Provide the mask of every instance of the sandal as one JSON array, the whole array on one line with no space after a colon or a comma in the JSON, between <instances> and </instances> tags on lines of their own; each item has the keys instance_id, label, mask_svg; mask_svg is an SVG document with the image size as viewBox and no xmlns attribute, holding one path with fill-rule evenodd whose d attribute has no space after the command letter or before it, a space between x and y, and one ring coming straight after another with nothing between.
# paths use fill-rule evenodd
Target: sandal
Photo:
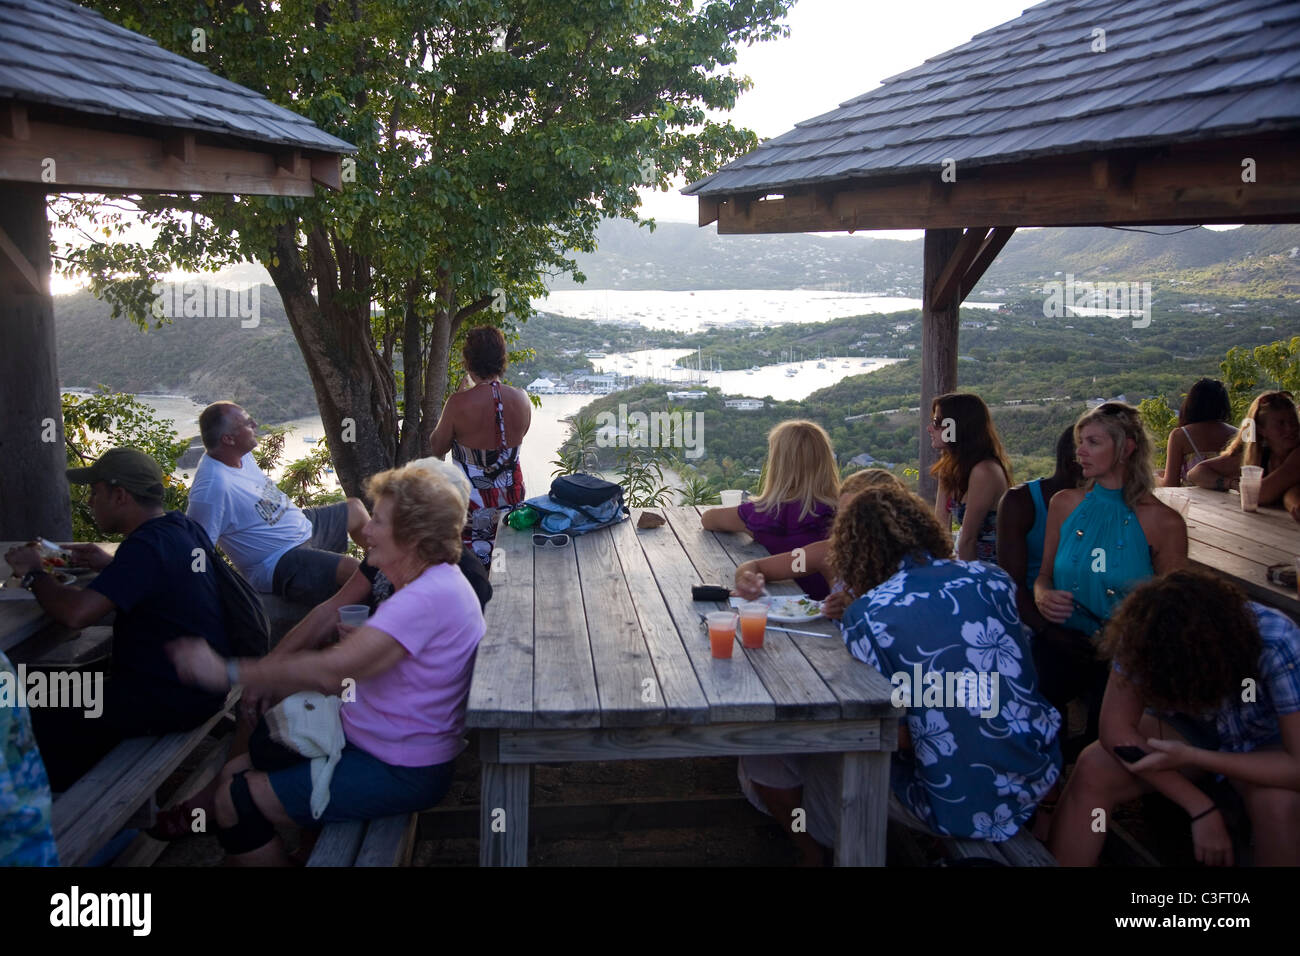
<instances>
[{"instance_id":1,"label":"sandal","mask_svg":"<svg viewBox=\"0 0 1300 956\"><path fill-rule=\"evenodd\" d=\"M153 839L169 842L197 835L192 828L193 812L197 807L188 801L184 801L174 807L156 812L155 825L145 832Z\"/></svg>"}]
</instances>

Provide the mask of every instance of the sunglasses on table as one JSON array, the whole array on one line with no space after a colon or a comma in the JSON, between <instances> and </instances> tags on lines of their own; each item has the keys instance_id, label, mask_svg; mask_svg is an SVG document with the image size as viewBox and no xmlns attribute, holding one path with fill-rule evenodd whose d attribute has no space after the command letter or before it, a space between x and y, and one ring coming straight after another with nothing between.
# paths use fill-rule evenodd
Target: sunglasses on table
<instances>
[{"instance_id":1,"label":"sunglasses on table","mask_svg":"<svg viewBox=\"0 0 1300 956\"><path fill-rule=\"evenodd\" d=\"M549 546L558 548L562 548L570 544L570 536L564 533L554 534L534 533L532 537L534 547L545 547Z\"/></svg>"}]
</instances>

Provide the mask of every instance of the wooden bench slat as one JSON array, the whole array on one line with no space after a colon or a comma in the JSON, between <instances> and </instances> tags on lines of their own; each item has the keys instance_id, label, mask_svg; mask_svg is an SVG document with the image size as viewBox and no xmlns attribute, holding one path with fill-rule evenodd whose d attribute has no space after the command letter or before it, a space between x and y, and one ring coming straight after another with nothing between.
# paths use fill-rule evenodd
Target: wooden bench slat
<instances>
[{"instance_id":1,"label":"wooden bench slat","mask_svg":"<svg viewBox=\"0 0 1300 956\"><path fill-rule=\"evenodd\" d=\"M354 865L358 867L389 867L406 865L409 861L419 817L418 813L396 815L372 821L367 829L364 840L357 855Z\"/></svg>"},{"instance_id":2,"label":"wooden bench slat","mask_svg":"<svg viewBox=\"0 0 1300 956\"><path fill-rule=\"evenodd\" d=\"M327 825L322 831L320 836L307 863L307 867L348 867L352 866L363 843L368 821L347 821Z\"/></svg>"},{"instance_id":3,"label":"wooden bench slat","mask_svg":"<svg viewBox=\"0 0 1300 956\"><path fill-rule=\"evenodd\" d=\"M238 690L232 690L223 707L195 730L156 737L133 738L120 744L53 805L54 832L61 862L67 866L84 865L126 822L143 802L148 799L217 722L221 720L232 703L238 699Z\"/></svg>"}]
</instances>

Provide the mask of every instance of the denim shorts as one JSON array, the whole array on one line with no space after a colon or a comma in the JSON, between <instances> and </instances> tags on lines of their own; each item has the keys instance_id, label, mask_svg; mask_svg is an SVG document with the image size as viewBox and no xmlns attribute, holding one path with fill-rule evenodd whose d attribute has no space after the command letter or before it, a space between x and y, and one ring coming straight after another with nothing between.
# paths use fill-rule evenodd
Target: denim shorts
<instances>
[{"instance_id":1,"label":"denim shorts","mask_svg":"<svg viewBox=\"0 0 1300 956\"><path fill-rule=\"evenodd\" d=\"M388 764L348 742L330 780L330 800L321 817L313 818L310 807L312 787L310 760L305 760L285 769L268 772L268 780L286 812L297 825L310 827L352 820L371 820L398 814L423 811L437 805L445 797L453 778L454 760L423 767L403 767Z\"/></svg>"},{"instance_id":2,"label":"denim shorts","mask_svg":"<svg viewBox=\"0 0 1300 956\"><path fill-rule=\"evenodd\" d=\"M313 535L308 541L288 551L277 561L272 580L272 593L299 604L312 607L330 598L338 591L337 570L340 559L347 546L347 506L344 501L325 506L305 509L304 513L312 523Z\"/></svg>"}]
</instances>

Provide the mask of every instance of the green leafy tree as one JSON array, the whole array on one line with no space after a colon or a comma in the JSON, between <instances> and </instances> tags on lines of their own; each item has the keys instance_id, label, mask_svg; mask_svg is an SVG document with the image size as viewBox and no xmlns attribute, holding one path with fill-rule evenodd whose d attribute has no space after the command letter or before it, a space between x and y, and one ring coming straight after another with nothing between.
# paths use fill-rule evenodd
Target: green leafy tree
<instances>
[{"instance_id":1,"label":"green leafy tree","mask_svg":"<svg viewBox=\"0 0 1300 956\"><path fill-rule=\"evenodd\" d=\"M716 495L711 489L708 479L701 474L692 470L688 473L682 473L682 487L678 489L681 499L681 504L685 506L693 506L709 504Z\"/></svg>"},{"instance_id":2,"label":"green leafy tree","mask_svg":"<svg viewBox=\"0 0 1300 956\"><path fill-rule=\"evenodd\" d=\"M299 113L360 149L340 191L309 198L153 195L105 204L94 197L61 199L55 211L62 224L95 222L95 230L59 250L62 271L87 274L94 292L143 325L149 323L153 284L169 268L200 271L242 261L260 262L271 274L306 362L341 483L356 495L365 476L421 455L456 377L456 345L468 320L510 325L526 318L547 274L578 273L571 252L593 250L595 228L602 217L637 218L638 186L666 187L676 175L698 179L757 144L755 135L705 113L730 109L749 81L729 71L737 46L786 35L780 20L794 0L567 0L433 0L391 3L320 0L212 4L190 0L91 0L90 7ZM138 219L156 231L149 244L127 240L126 229ZM192 29L207 30L207 52L191 53Z\"/></svg>"},{"instance_id":3,"label":"green leafy tree","mask_svg":"<svg viewBox=\"0 0 1300 956\"><path fill-rule=\"evenodd\" d=\"M1177 424L1177 414L1172 411L1161 396L1142 400L1138 408L1140 418L1152 437L1156 469L1165 467L1168 437Z\"/></svg>"},{"instance_id":4,"label":"green leafy tree","mask_svg":"<svg viewBox=\"0 0 1300 956\"><path fill-rule=\"evenodd\" d=\"M1231 400L1234 420L1239 421L1244 418L1253 399L1260 392L1273 389L1286 390L1300 395L1300 335L1287 340L1280 340L1253 348L1235 347L1228 351L1220 369Z\"/></svg>"},{"instance_id":5,"label":"green leafy tree","mask_svg":"<svg viewBox=\"0 0 1300 956\"><path fill-rule=\"evenodd\" d=\"M661 448L642 445L642 430L634 426L629 433L627 447L620 450L617 456L617 474L625 495L626 504L631 507L644 508L662 507L671 497L671 489L665 484L663 472L666 456Z\"/></svg>"}]
</instances>

